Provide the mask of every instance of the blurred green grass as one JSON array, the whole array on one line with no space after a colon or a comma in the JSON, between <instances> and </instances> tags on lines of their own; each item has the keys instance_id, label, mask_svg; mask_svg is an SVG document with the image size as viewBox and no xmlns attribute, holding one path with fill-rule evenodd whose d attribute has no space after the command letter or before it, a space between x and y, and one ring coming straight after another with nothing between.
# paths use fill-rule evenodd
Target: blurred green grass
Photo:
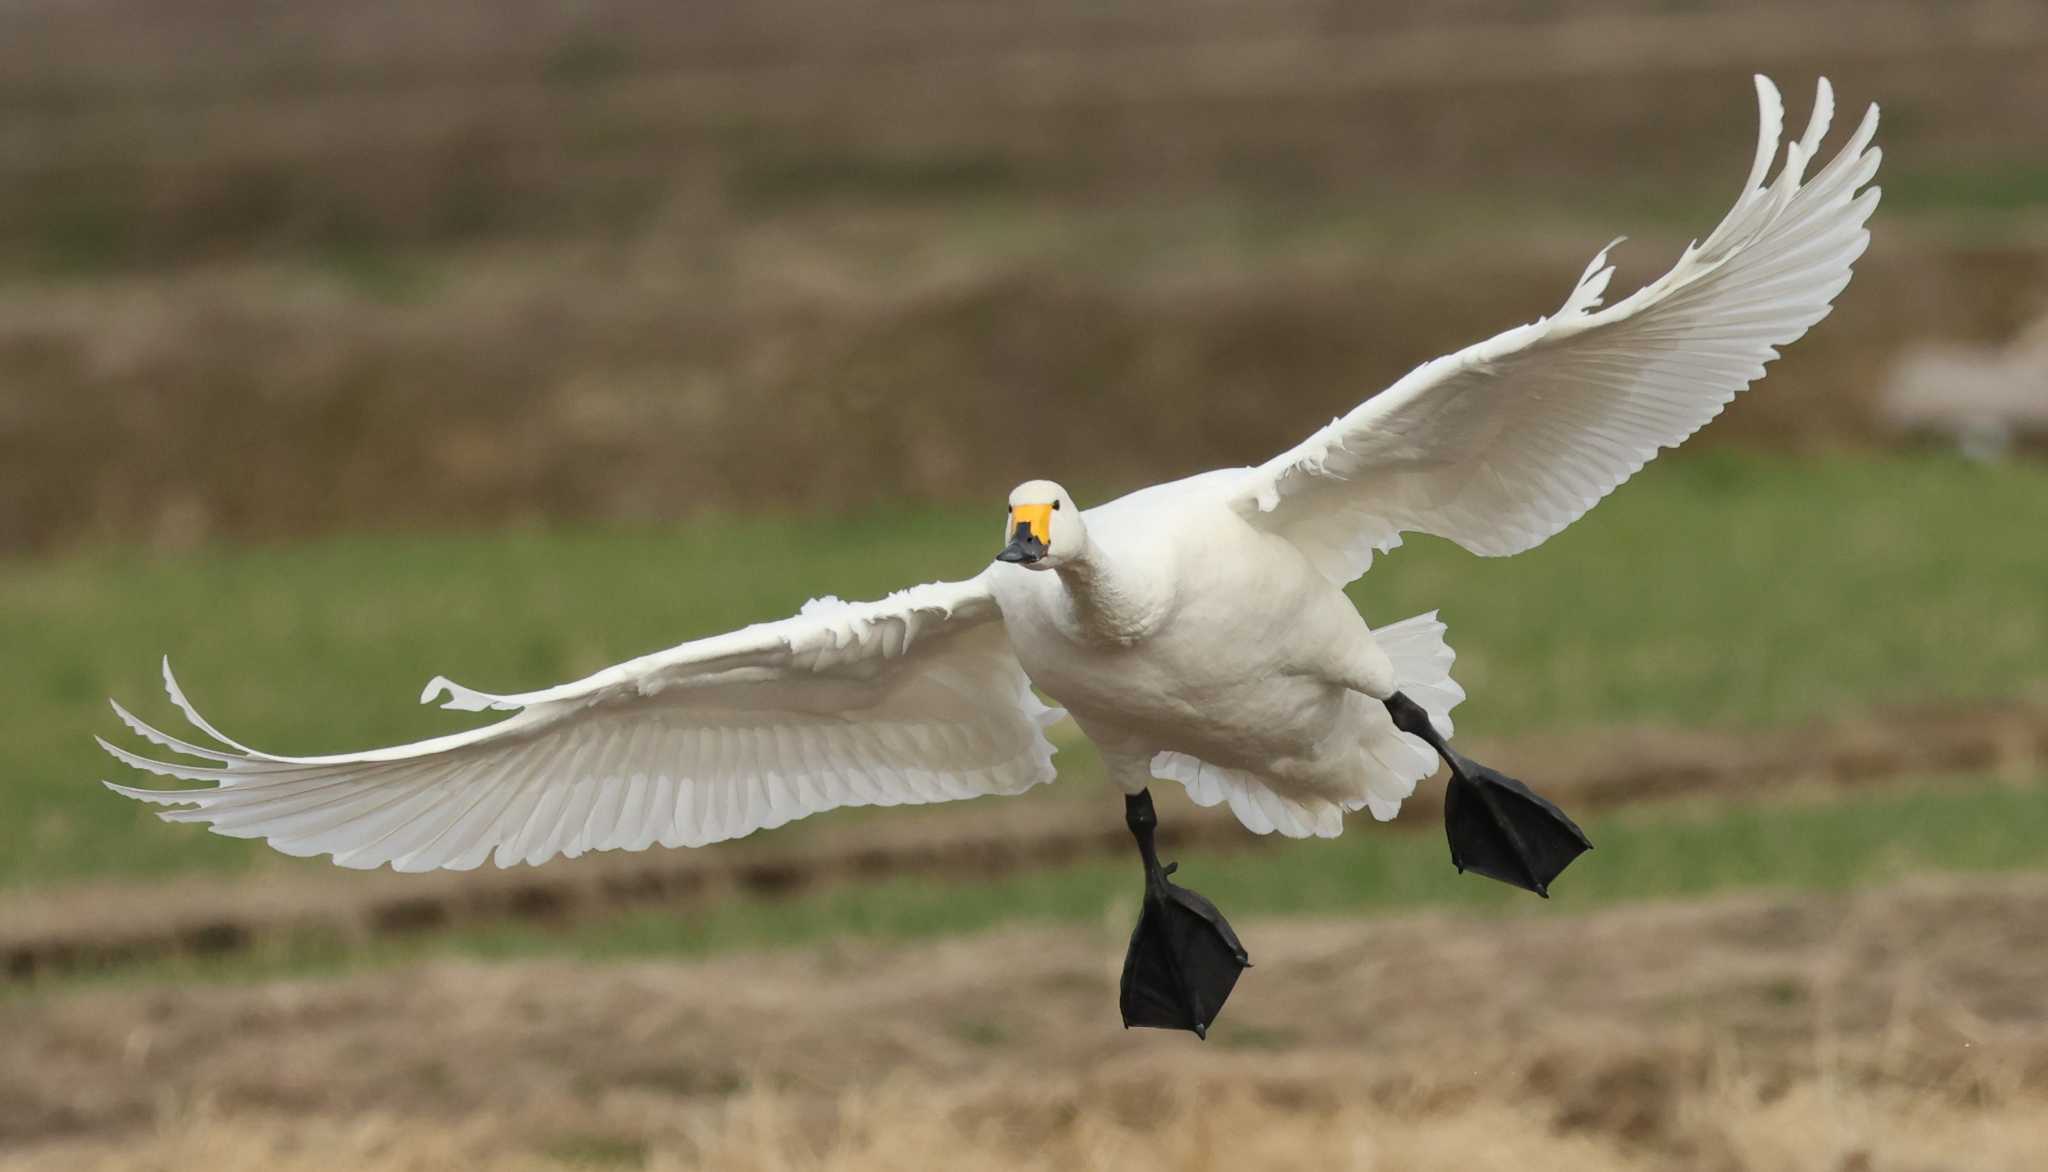
<instances>
[{"instance_id":1,"label":"blurred green grass","mask_svg":"<svg viewBox=\"0 0 2048 1172\"><path fill-rule=\"evenodd\" d=\"M1965 775L1916 779L1880 789L1761 804L1702 802L1604 814L1584 821L1596 849L1573 865L1549 902L1451 869L1440 833L1391 831L1361 824L1338 841L1283 842L1257 853L1184 855L1181 881L1215 898L1241 924L1258 917L1380 914L1427 908L1487 916L1569 915L1612 904L1752 890L1834 891L1916 875L2038 869L2048 862L2048 787ZM411 939L352 941L316 929L262 940L249 952L214 958L173 957L100 975L88 972L40 989L106 981L249 980L292 975L323 975L452 956L509 960L542 955L604 961L800 946L841 938L912 941L1028 923L1101 923L1114 935L1128 931L1140 885L1135 861L1110 859L974 880L920 877L845 885L788 899L735 898L691 909L654 908L556 926L510 923L465 927Z\"/></svg>"},{"instance_id":2,"label":"blurred green grass","mask_svg":"<svg viewBox=\"0 0 2048 1172\"><path fill-rule=\"evenodd\" d=\"M1607 814L1584 823L1596 849L1573 865L1549 901L1452 870L1440 833L1379 832L1361 822L1339 841L1283 843L1271 852L1184 857L1179 880L1216 898L1232 916L1333 915L1434 908L1503 915L1568 914L1607 904L1751 889L1831 891L1931 872L1974 872L2037 868L2048 862L2048 786L2018 786L1979 777L1943 777L1828 800L1767 804L1711 803ZM685 914L658 908L555 931L523 924L462 932L441 946L476 955L515 956L543 952L598 958L699 953L810 942L845 935L908 940L976 931L1013 921L1082 922L1102 917L1125 930L1141 885L1135 859L1093 862L970 883L911 878L849 887L790 901L737 900Z\"/></svg>"},{"instance_id":3,"label":"blurred green grass","mask_svg":"<svg viewBox=\"0 0 2048 1172\"><path fill-rule=\"evenodd\" d=\"M674 531L533 531L441 536L362 536L272 547L215 548L170 557L120 549L0 564L0 711L8 714L7 820L0 820L0 885L310 864L157 820L93 784L118 773L89 740L121 731L103 702L110 694L175 728L156 678L156 656L168 651L197 704L232 734L281 752L337 751L447 730L461 719L410 702L433 673L497 691L542 686L680 640L790 613L812 594L870 597L914 581L972 575L995 548L1001 506L993 491L986 507L870 509L831 518L712 520ZM1501 735L1615 723L1745 726L1792 722L1883 704L1954 703L2006 696L2047 682L2048 470L2030 465L1983 466L1938 456L1788 458L1715 453L1656 464L1588 518L1529 555L1506 561L1478 560L1436 539L1412 538L1353 589L1363 613L1376 624L1439 607L1472 699L1460 711L1459 734ZM1093 757L1082 748L1059 759L1068 781L1092 779Z\"/></svg>"}]
</instances>

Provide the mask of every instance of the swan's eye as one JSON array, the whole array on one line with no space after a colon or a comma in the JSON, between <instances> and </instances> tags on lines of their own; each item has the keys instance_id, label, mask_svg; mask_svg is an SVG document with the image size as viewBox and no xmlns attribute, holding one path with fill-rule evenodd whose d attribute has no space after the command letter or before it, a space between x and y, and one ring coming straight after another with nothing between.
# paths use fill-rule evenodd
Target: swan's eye
<instances>
[{"instance_id":1,"label":"swan's eye","mask_svg":"<svg viewBox=\"0 0 2048 1172\"><path fill-rule=\"evenodd\" d=\"M1061 507L1061 503L1058 499L1054 501L1052 506L1054 510L1059 510Z\"/></svg>"}]
</instances>

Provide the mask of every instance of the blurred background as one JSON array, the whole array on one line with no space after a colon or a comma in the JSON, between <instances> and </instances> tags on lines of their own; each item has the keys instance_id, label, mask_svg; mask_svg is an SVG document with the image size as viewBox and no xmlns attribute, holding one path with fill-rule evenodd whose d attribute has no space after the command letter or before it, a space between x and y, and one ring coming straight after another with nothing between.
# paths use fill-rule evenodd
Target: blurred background
<instances>
[{"instance_id":1,"label":"blurred background","mask_svg":"<svg viewBox=\"0 0 2048 1172\"><path fill-rule=\"evenodd\" d=\"M0 1002L0 1168L1369 1168L2028 1169L2048 1150L2048 9L2032 0L1387 2L768 0L747 4L510 0L7 0L0 4ZM1578 814L1597 844L1544 902L1451 871L1429 785L1399 820L1320 843L1262 841L1163 795L1184 876L1233 916L1255 960L1209 1040L1118 1028L1114 988L1140 876L1090 749L1063 731L1062 784L1007 801L823 817L736 844L459 875L356 874L158 821L100 789L110 694L175 728L155 675L160 654L225 728L277 752L332 752L450 729L460 719L410 703L431 674L516 691L800 606L979 570L1012 483L1054 474L1088 503L1173 475L1263 460L1421 361L1555 309L1590 254L1623 232L1618 292L1661 273L1733 200L1755 142L1754 72L1775 76L1797 127L1824 73L1848 122L1881 103L1884 203L1840 307L1709 429L1540 550L1499 563L1416 538L1353 589L1374 624L1440 607L1468 690L1459 735Z\"/></svg>"}]
</instances>

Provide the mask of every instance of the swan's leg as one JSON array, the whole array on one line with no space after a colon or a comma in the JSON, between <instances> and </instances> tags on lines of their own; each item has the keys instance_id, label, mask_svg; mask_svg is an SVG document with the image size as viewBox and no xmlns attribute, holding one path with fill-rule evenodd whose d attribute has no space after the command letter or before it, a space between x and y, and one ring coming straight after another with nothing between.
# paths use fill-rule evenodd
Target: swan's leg
<instances>
[{"instance_id":1,"label":"swan's leg","mask_svg":"<svg viewBox=\"0 0 2048 1172\"><path fill-rule=\"evenodd\" d=\"M1532 791L1523 783L1458 754L1436 730L1422 707L1397 691L1383 700L1395 726L1428 742L1449 766L1452 776L1445 793L1444 816L1453 862L1459 871L1472 871L1548 897L1548 885L1581 853L1593 846L1578 826L1555 805Z\"/></svg>"},{"instance_id":2,"label":"swan's leg","mask_svg":"<svg viewBox=\"0 0 2048 1172\"><path fill-rule=\"evenodd\" d=\"M1178 864L1160 864L1154 840L1157 818L1148 789L1126 795L1126 821L1137 843L1145 871L1145 894L1141 914L1130 943L1120 985L1121 1009L1125 1025L1189 1030L1203 1038L1249 961L1243 946L1215 906L1200 895L1169 881Z\"/></svg>"}]
</instances>

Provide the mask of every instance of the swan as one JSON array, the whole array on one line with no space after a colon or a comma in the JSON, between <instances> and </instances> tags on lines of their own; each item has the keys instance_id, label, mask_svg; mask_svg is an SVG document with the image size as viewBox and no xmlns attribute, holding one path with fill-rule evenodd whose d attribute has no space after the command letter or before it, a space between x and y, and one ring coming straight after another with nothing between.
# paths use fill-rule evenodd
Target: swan
<instances>
[{"instance_id":1,"label":"swan","mask_svg":"<svg viewBox=\"0 0 2048 1172\"><path fill-rule=\"evenodd\" d=\"M1529 550L1571 523L1654 456L1699 429L1831 308L1867 243L1866 222L1878 201L1875 105L1833 159L1807 179L1833 111L1824 78L1804 134L1779 152L1783 107L1773 84L1756 77L1761 127L1753 165L1731 212L1657 281L1604 308L1611 244L1591 260L1557 312L1421 366L1266 464L1207 472L1084 509L1055 481L1031 480L1009 493L999 553L975 578L913 586L876 601L813 600L792 617L692 641L541 691L493 695L435 677L421 696L455 710L506 714L486 726L405 745L332 756L277 756L228 737L198 712L163 663L170 701L211 744L192 743L149 726L115 701L114 713L135 734L185 761L159 761L98 740L122 764L206 788L108 787L120 795L169 807L160 816L355 868L458 869L727 840L838 806L917 804L1021 792L1055 778L1047 727L1066 716L1099 747L1145 869L1144 897L1119 989L1124 1024L1207 1031L1249 959L1213 903L1171 880L1155 849L1154 780L1178 782L1197 804L1226 806L1253 833L1334 837L1354 810L1388 820L1440 760L1449 768L1444 819L1454 865L1540 894L1590 843L1568 816L1524 785L1453 750L1451 712L1464 696L1434 612L1371 630L1342 591L1407 532L1434 533L1484 557Z\"/></svg>"}]
</instances>

